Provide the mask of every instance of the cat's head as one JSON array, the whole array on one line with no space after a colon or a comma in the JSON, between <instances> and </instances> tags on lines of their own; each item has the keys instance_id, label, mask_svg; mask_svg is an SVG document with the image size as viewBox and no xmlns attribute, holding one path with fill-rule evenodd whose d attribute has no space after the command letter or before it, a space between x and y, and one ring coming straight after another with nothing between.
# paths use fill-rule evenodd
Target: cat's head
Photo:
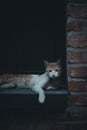
<instances>
[{"instance_id":1,"label":"cat's head","mask_svg":"<svg viewBox=\"0 0 87 130\"><path fill-rule=\"evenodd\" d=\"M52 62L44 61L46 67L46 71L49 77L50 78L54 78L52 79L59 77L61 74L61 70L60 59L56 62Z\"/></svg>"}]
</instances>

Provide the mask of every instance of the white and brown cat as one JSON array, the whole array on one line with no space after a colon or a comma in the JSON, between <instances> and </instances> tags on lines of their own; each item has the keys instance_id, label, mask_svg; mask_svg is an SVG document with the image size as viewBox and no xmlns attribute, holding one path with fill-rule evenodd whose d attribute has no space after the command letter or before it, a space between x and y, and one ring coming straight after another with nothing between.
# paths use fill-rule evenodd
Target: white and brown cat
<instances>
[{"instance_id":1,"label":"white and brown cat","mask_svg":"<svg viewBox=\"0 0 87 130\"><path fill-rule=\"evenodd\" d=\"M12 88L10 87L14 88L12 87L23 88L29 88L33 91L37 93L38 93L39 97L38 96L39 103L44 103L45 99L45 93L44 88L48 89L52 89L53 87L54 86L49 86L47 85L51 79L53 80L59 77L60 77L61 71L60 60L56 61L58 62L49 62L45 61L46 68L45 69L45 73L44 73L40 75L34 74L6 74L0 75L0 88L10 88L8 87Z\"/></svg>"}]
</instances>

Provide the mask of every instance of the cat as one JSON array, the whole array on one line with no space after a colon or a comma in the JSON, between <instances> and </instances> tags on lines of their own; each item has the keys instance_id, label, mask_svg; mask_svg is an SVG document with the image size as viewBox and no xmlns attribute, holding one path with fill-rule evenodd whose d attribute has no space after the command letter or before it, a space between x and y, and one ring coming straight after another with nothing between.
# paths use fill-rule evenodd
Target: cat
<instances>
[{"instance_id":1,"label":"cat","mask_svg":"<svg viewBox=\"0 0 87 130\"><path fill-rule=\"evenodd\" d=\"M0 88L10 88L8 87L15 88L13 87L22 88L29 88L33 91L37 93L38 93L38 97L39 103L44 103L45 101L45 91L43 90L48 89L46 90L51 89L55 88L53 87L55 86L49 86L49 82L52 80L54 80L59 77L60 77L61 71L60 60L56 61L58 62L52 62L44 61L45 65L45 71L44 73L40 75L34 74L6 74L0 75Z\"/></svg>"}]
</instances>

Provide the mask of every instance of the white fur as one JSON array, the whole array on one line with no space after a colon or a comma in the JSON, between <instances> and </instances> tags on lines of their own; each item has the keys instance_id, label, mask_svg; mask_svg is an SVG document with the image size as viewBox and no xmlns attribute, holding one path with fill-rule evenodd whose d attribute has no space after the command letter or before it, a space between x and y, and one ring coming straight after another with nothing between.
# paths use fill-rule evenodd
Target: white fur
<instances>
[{"instance_id":1,"label":"white fur","mask_svg":"<svg viewBox=\"0 0 87 130\"><path fill-rule=\"evenodd\" d=\"M45 100L45 93L43 89L43 86L48 82L49 78L47 74L48 73L45 73L39 76L40 75L32 75L32 78L29 83L29 88L30 88L35 92L39 94L39 98L38 99L40 103L43 103Z\"/></svg>"},{"instance_id":2,"label":"white fur","mask_svg":"<svg viewBox=\"0 0 87 130\"><path fill-rule=\"evenodd\" d=\"M44 103L45 99L45 93L43 89L44 85L49 81L49 78L54 78L55 77L56 78L61 74L57 71L53 70L50 72L46 72L43 74L39 76L40 75L32 75L32 77L29 83L29 88L30 88L35 92L39 94L39 98L38 99L40 103ZM53 87L52 86L50 87L49 85L49 89Z\"/></svg>"},{"instance_id":3,"label":"white fur","mask_svg":"<svg viewBox=\"0 0 87 130\"><path fill-rule=\"evenodd\" d=\"M50 78L54 78L53 77L57 78L60 74L58 71L52 70L52 71L48 73Z\"/></svg>"}]
</instances>

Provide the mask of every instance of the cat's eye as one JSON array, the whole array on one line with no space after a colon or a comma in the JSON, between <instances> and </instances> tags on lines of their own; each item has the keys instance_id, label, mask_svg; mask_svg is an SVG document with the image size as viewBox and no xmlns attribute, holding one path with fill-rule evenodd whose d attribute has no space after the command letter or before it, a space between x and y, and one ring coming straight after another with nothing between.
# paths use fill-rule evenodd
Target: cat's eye
<instances>
[{"instance_id":1,"label":"cat's eye","mask_svg":"<svg viewBox=\"0 0 87 130\"><path fill-rule=\"evenodd\" d=\"M52 70L49 70L50 73Z\"/></svg>"},{"instance_id":2,"label":"cat's eye","mask_svg":"<svg viewBox=\"0 0 87 130\"><path fill-rule=\"evenodd\" d=\"M54 71L59 71L57 69Z\"/></svg>"}]
</instances>

